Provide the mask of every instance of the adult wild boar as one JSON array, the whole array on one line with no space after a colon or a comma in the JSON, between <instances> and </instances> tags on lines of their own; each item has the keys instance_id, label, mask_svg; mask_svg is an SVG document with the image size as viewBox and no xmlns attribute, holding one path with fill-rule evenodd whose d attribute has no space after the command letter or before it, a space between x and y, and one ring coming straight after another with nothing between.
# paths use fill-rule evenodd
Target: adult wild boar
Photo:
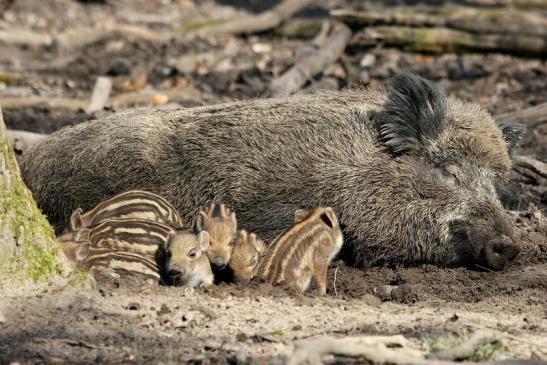
<instances>
[{"instance_id":1,"label":"adult wild boar","mask_svg":"<svg viewBox=\"0 0 547 365\"><path fill-rule=\"evenodd\" d=\"M330 205L339 217L352 257L357 264L379 264L389 262L408 264L430 263L445 266L465 265L501 269L517 255L518 249L512 239L511 225L496 195L495 184L508 178L511 165L509 151L515 147L520 130L512 126L498 127L488 113L477 106L448 97L435 85L413 74L401 74L392 81L391 91L362 89L285 98L252 100L197 108L162 111L143 108L128 111L60 130L38 144L22 157L21 172L40 206L58 230L75 208L89 209L101 201L125 190L140 189L160 194L175 205L189 222L210 199L222 201L235 208L241 226L269 240L290 226L296 209Z\"/></svg>"}]
</instances>

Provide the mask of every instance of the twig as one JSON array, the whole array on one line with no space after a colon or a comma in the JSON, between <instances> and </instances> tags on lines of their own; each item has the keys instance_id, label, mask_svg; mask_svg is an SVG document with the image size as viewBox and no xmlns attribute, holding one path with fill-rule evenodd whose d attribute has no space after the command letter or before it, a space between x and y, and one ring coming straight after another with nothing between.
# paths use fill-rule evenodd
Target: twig
<instances>
[{"instance_id":1,"label":"twig","mask_svg":"<svg viewBox=\"0 0 547 365\"><path fill-rule=\"evenodd\" d=\"M339 268L337 267L335 268L333 284L335 296L337 296L337 290L336 286L337 274Z\"/></svg>"},{"instance_id":2,"label":"twig","mask_svg":"<svg viewBox=\"0 0 547 365\"><path fill-rule=\"evenodd\" d=\"M208 36L220 34L250 34L262 32L276 27L283 21L289 18L314 1L308 0L284 0L274 8L257 15L236 19L212 26L204 27L198 29L193 33L202 36Z\"/></svg>"},{"instance_id":3,"label":"twig","mask_svg":"<svg viewBox=\"0 0 547 365\"><path fill-rule=\"evenodd\" d=\"M295 92L301 88L307 81L333 63L338 59L343 52L351 36L351 30L341 23L334 23L330 35L323 43L320 48L299 60L286 72L272 81L269 88L269 92L271 96L284 96Z\"/></svg>"},{"instance_id":4,"label":"twig","mask_svg":"<svg viewBox=\"0 0 547 365\"><path fill-rule=\"evenodd\" d=\"M20 108L37 107L45 104L46 105L51 108L56 108L67 109L72 111L76 111L84 108L87 104L87 102L83 100L41 96L29 96L25 97L10 97L4 98L0 97L0 105L5 108Z\"/></svg>"},{"instance_id":5,"label":"twig","mask_svg":"<svg viewBox=\"0 0 547 365\"><path fill-rule=\"evenodd\" d=\"M86 110L89 113L93 113L99 111L103 109L109 97L112 87L112 80L108 77L101 76L97 78L93 91L91 98L90 103Z\"/></svg>"}]
</instances>

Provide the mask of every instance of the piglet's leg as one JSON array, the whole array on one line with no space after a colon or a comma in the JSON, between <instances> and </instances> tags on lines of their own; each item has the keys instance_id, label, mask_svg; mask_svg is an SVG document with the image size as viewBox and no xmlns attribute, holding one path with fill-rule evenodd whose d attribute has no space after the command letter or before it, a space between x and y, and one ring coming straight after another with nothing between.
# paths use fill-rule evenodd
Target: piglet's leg
<instances>
[{"instance_id":1,"label":"piglet's leg","mask_svg":"<svg viewBox=\"0 0 547 365\"><path fill-rule=\"evenodd\" d=\"M313 276L315 284L316 290L317 295L322 296L326 295L327 280L328 258L327 256L320 254L315 254L313 262Z\"/></svg>"}]
</instances>

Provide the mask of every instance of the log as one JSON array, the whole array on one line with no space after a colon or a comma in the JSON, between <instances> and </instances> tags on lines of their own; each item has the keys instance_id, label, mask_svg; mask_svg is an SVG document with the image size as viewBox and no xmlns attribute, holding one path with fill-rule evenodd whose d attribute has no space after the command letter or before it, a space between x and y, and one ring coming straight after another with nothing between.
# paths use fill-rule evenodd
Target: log
<instances>
[{"instance_id":1,"label":"log","mask_svg":"<svg viewBox=\"0 0 547 365\"><path fill-rule=\"evenodd\" d=\"M0 288L21 286L21 282L31 279L37 282L49 281L69 270L62 256L60 256L56 244L53 230L34 202L32 195L21 179L19 169L12 149L8 140L5 126L0 108L0 199L2 203L0 207Z\"/></svg>"},{"instance_id":2,"label":"log","mask_svg":"<svg viewBox=\"0 0 547 365\"><path fill-rule=\"evenodd\" d=\"M284 20L291 18L294 14L313 2L310 0L284 0L275 7L260 14L226 21L210 26L200 27L189 33L201 36L210 36L222 34L252 34L266 31L276 27L281 24Z\"/></svg>"},{"instance_id":3,"label":"log","mask_svg":"<svg viewBox=\"0 0 547 365\"><path fill-rule=\"evenodd\" d=\"M390 25L420 27L445 27L451 29L464 31L477 34L492 34L547 37L547 18L536 12L519 10L514 8L487 8L467 7L451 5L432 7L425 6L384 8L376 10L357 11L353 10L337 9L330 12L332 17L353 27L360 28L367 26L384 25Z\"/></svg>"},{"instance_id":4,"label":"log","mask_svg":"<svg viewBox=\"0 0 547 365\"><path fill-rule=\"evenodd\" d=\"M547 102L545 102L536 106L513 112L497 115L494 117L497 123L517 123L525 125L529 128L536 127L547 122Z\"/></svg>"},{"instance_id":5,"label":"log","mask_svg":"<svg viewBox=\"0 0 547 365\"><path fill-rule=\"evenodd\" d=\"M365 31L369 36L381 41L388 46L400 47L407 51L439 53L452 52L456 53L479 52L499 52L513 54L533 56L542 56L547 55L547 38L525 35L478 34L441 27L427 28L423 27L419 28L396 26L378 26L376 27L368 27Z\"/></svg>"},{"instance_id":6,"label":"log","mask_svg":"<svg viewBox=\"0 0 547 365\"><path fill-rule=\"evenodd\" d=\"M343 52L351 36L351 31L342 23L335 22L330 33L324 41L320 41L319 48L314 51L309 52L306 57L302 57L287 71L279 77L271 81L268 93L272 96L279 96L288 95L297 91L309 80L315 75L320 73L328 66L334 63L340 56Z\"/></svg>"},{"instance_id":7,"label":"log","mask_svg":"<svg viewBox=\"0 0 547 365\"><path fill-rule=\"evenodd\" d=\"M547 185L547 164L541 161L537 160L530 156L515 156L513 163L513 171L519 175L519 180L525 183L535 185Z\"/></svg>"},{"instance_id":8,"label":"log","mask_svg":"<svg viewBox=\"0 0 547 365\"><path fill-rule=\"evenodd\" d=\"M10 143L17 152L23 152L31 146L47 136L46 134L43 134L25 131L19 130L7 130L7 137Z\"/></svg>"}]
</instances>

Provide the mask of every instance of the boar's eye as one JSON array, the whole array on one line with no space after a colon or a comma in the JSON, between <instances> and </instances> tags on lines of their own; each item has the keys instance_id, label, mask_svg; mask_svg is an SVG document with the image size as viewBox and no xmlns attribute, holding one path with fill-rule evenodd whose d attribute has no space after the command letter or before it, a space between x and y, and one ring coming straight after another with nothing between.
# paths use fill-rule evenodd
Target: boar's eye
<instances>
[{"instance_id":1,"label":"boar's eye","mask_svg":"<svg viewBox=\"0 0 547 365\"><path fill-rule=\"evenodd\" d=\"M193 259L197 256L197 252L196 249L192 249L187 255L189 257Z\"/></svg>"},{"instance_id":2,"label":"boar's eye","mask_svg":"<svg viewBox=\"0 0 547 365\"><path fill-rule=\"evenodd\" d=\"M255 256L251 259L249 266L253 267L257 264L258 258L259 257Z\"/></svg>"}]
</instances>

